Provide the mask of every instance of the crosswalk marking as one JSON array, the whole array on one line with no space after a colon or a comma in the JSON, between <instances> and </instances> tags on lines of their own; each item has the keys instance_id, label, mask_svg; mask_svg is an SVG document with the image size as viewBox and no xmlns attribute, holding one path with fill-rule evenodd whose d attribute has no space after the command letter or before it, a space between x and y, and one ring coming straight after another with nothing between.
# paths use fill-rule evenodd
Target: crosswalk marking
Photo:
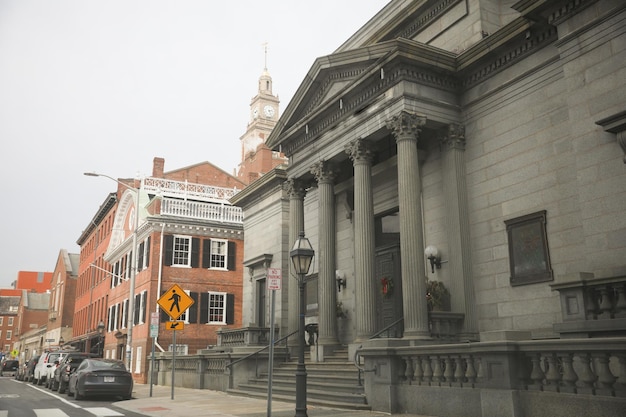
<instances>
[{"instance_id":1,"label":"crosswalk marking","mask_svg":"<svg viewBox=\"0 0 626 417\"><path fill-rule=\"evenodd\" d=\"M34 409L35 415L38 417L68 417L68 415L63 411L57 408L53 409Z\"/></svg>"},{"instance_id":2,"label":"crosswalk marking","mask_svg":"<svg viewBox=\"0 0 626 417\"><path fill-rule=\"evenodd\" d=\"M6 410L0 410L0 417L8 417L8 411Z\"/></svg>"},{"instance_id":3,"label":"crosswalk marking","mask_svg":"<svg viewBox=\"0 0 626 417\"><path fill-rule=\"evenodd\" d=\"M86 407L83 409L97 417L120 417L125 415L105 407ZM33 411L37 417L69 417L63 410L56 408L52 408L50 409L34 409ZM0 417L8 417L8 411L0 411Z\"/></svg>"},{"instance_id":4,"label":"crosswalk marking","mask_svg":"<svg viewBox=\"0 0 626 417\"><path fill-rule=\"evenodd\" d=\"M109 417L124 416L124 414L119 413L115 411L105 407L86 407L83 409L93 414L98 417Z\"/></svg>"}]
</instances>

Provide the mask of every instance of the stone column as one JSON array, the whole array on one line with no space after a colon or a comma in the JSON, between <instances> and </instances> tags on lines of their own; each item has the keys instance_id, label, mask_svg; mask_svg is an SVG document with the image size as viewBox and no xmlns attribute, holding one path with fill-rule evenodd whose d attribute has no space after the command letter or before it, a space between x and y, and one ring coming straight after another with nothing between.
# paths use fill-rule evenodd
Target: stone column
<instances>
[{"instance_id":1,"label":"stone column","mask_svg":"<svg viewBox=\"0 0 626 417\"><path fill-rule=\"evenodd\" d=\"M336 232L334 182L337 172L336 167L326 161L320 161L312 166L310 171L315 177L318 183L319 206L318 213L319 240L317 256L319 274L318 279L318 301L319 311L318 315L319 335L318 341L319 345L338 345L337 331L336 302L337 297L335 280L336 258Z\"/></svg>"},{"instance_id":2,"label":"stone column","mask_svg":"<svg viewBox=\"0 0 626 417\"><path fill-rule=\"evenodd\" d=\"M373 195L371 181L372 152L368 143L362 139L358 139L349 143L345 149L352 159L354 167L354 243L355 283L356 341L363 341L368 339L376 332L376 300L375 295L376 288L374 278L375 269L374 265L375 255Z\"/></svg>"},{"instance_id":3,"label":"stone column","mask_svg":"<svg viewBox=\"0 0 626 417\"><path fill-rule=\"evenodd\" d=\"M283 188L287 193L289 197L289 232L288 251L290 251L300 232L304 230L304 205L303 201L306 193L304 185L301 180L290 178L283 183ZM287 280L288 296L288 335L299 330L299 288L295 278L296 274L293 270L293 265L290 258L288 259L289 269L286 279L282 279L284 284Z\"/></svg>"},{"instance_id":4,"label":"stone column","mask_svg":"<svg viewBox=\"0 0 626 417\"><path fill-rule=\"evenodd\" d=\"M441 138L443 153L442 163L443 187L446 212L447 236L449 251L447 257L451 280L450 285L451 303L452 311L464 313L465 317L462 332L459 336L461 339L478 340L478 327L472 278L471 255L471 247L468 210L467 191L465 180L465 163L464 159L465 141L464 126L451 123L445 130Z\"/></svg>"},{"instance_id":5,"label":"stone column","mask_svg":"<svg viewBox=\"0 0 626 417\"><path fill-rule=\"evenodd\" d=\"M417 147L417 141L422 126L426 123L426 118L403 111L386 122L396 139L397 147L398 191L399 207L402 286L403 296L404 324L404 338L423 339L430 338L426 298L425 269L421 202L420 204L421 186Z\"/></svg>"}]
</instances>

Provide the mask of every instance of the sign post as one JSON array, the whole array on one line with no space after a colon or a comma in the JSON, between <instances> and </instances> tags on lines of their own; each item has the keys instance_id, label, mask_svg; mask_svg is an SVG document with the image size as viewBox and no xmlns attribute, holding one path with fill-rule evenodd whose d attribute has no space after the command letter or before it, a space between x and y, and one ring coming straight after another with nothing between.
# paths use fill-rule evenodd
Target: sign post
<instances>
[{"instance_id":1,"label":"sign post","mask_svg":"<svg viewBox=\"0 0 626 417\"><path fill-rule=\"evenodd\" d=\"M272 389L273 369L275 334L275 291L281 289L282 274L281 269L275 268L268 268L267 272L268 284L268 288L271 292L271 302L270 325L270 344L269 353L268 376L268 393L267 416L271 417L272 399Z\"/></svg>"},{"instance_id":2,"label":"sign post","mask_svg":"<svg viewBox=\"0 0 626 417\"><path fill-rule=\"evenodd\" d=\"M158 311L151 313L150 326L150 335L153 339L152 349L151 354L151 361L150 384L150 392L149 396L152 397L153 391L153 382L155 362L155 349L156 341L158 336L159 320L159 312Z\"/></svg>"},{"instance_id":3,"label":"sign post","mask_svg":"<svg viewBox=\"0 0 626 417\"><path fill-rule=\"evenodd\" d=\"M176 321L186 310L194 304L194 300L179 286L177 284L173 284L157 301L158 305L168 314L171 320L167 325L166 328L173 331L172 371L171 388L171 399L174 400L175 367L176 351L176 330L179 329L181 330L185 327L183 322Z\"/></svg>"}]
</instances>

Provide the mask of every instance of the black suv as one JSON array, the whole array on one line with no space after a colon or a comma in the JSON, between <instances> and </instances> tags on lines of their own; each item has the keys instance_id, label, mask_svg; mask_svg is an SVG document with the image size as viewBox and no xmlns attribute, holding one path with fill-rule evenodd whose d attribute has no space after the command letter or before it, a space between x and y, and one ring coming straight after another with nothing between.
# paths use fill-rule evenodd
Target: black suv
<instances>
[{"instance_id":1,"label":"black suv","mask_svg":"<svg viewBox=\"0 0 626 417\"><path fill-rule=\"evenodd\" d=\"M99 355L81 352L73 352L67 354L58 364L50 381L49 386L51 390L61 393L65 392L67 388L70 374L74 372L79 365L84 359L97 357Z\"/></svg>"},{"instance_id":2,"label":"black suv","mask_svg":"<svg viewBox=\"0 0 626 417\"><path fill-rule=\"evenodd\" d=\"M17 360L3 360L0 369L0 376L4 376L5 373L9 373L14 376L17 373L19 365L19 361Z\"/></svg>"}]
</instances>

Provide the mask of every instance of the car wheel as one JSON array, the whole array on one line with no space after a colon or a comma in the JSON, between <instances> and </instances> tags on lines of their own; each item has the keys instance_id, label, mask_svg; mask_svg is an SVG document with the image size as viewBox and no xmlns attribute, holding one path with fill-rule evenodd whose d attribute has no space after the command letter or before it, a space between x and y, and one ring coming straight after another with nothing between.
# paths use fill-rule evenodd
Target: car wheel
<instances>
[{"instance_id":1,"label":"car wheel","mask_svg":"<svg viewBox=\"0 0 626 417\"><path fill-rule=\"evenodd\" d=\"M75 400L80 400L84 399L84 395L81 395L77 387L76 386L74 396Z\"/></svg>"},{"instance_id":2,"label":"car wheel","mask_svg":"<svg viewBox=\"0 0 626 417\"><path fill-rule=\"evenodd\" d=\"M61 394L65 393L65 385L64 387L63 381L59 381L58 388L58 392Z\"/></svg>"},{"instance_id":3,"label":"car wheel","mask_svg":"<svg viewBox=\"0 0 626 417\"><path fill-rule=\"evenodd\" d=\"M37 382L38 387L39 386L43 385L45 381L40 377Z\"/></svg>"}]
</instances>

